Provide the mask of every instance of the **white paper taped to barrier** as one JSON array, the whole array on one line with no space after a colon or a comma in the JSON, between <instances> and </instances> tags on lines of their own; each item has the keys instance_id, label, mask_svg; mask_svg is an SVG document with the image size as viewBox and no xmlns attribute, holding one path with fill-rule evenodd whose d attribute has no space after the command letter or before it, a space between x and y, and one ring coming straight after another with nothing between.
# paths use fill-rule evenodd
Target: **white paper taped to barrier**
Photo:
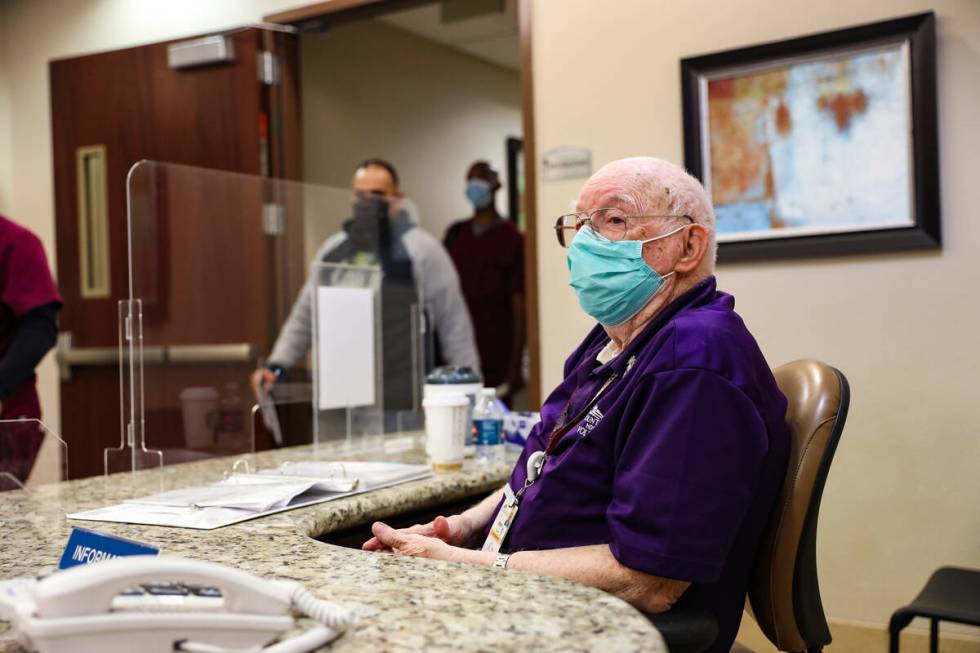
<instances>
[{"instance_id":1,"label":"white paper taped to barrier","mask_svg":"<svg viewBox=\"0 0 980 653\"><path fill-rule=\"evenodd\" d=\"M322 286L317 288L318 338L318 410L375 405L376 400L375 357L375 329L374 290L366 288L332 287Z\"/></svg>"}]
</instances>

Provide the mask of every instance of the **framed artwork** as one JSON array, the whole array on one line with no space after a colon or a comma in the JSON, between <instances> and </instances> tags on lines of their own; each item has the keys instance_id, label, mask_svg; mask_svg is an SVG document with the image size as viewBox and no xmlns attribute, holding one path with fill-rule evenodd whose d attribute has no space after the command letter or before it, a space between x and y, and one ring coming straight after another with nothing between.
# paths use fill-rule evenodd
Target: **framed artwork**
<instances>
[{"instance_id":1,"label":"framed artwork","mask_svg":"<svg viewBox=\"0 0 980 653\"><path fill-rule=\"evenodd\" d=\"M757 260L933 248L941 246L935 63L935 20L932 12L814 35L681 60L685 158L686 167L703 182L715 207L720 261Z\"/></svg>"}]
</instances>

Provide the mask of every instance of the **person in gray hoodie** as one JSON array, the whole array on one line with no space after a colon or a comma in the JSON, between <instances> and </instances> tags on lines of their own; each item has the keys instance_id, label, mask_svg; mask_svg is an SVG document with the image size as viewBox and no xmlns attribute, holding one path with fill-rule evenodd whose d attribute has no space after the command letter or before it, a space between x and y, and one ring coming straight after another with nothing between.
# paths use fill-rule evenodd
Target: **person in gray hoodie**
<instances>
[{"instance_id":1,"label":"person in gray hoodie","mask_svg":"<svg viewBox=\"0 0 980 653\"><path fill-rule=\"evenodd\" d=\"M423 355L427 367L440 363L470 367L479 373L479 362L472 323L462 294L457 273L449 255L437 239L420 228L414 204L399 190L397 172L391 164L381 159L371 158L357 165L352 182L354 196L353 217L347 220L340 231L325 240L314 257L314 263L347 263L379 266L382 271L382 316L384 407L386 411L412 410L417 397L413 393L410 310L412 304L421 306L429 335ZM268 389L290 368L302 363L312 344L312 297L314 281L309 278L301 290L275 342L266 366L253 373L252 384L257 394Z\"/></svg>"}]
</instances>

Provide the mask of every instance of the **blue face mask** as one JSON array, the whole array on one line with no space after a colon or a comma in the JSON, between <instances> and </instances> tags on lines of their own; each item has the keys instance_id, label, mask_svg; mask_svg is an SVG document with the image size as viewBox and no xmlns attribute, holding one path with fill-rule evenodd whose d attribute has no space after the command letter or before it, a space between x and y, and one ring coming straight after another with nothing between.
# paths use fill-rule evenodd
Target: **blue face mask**
<instances>
[{"instance_id":1,"label":"blue face mask","mask_svg":"<svg viewBox=\"0 0 980 653\"><path fill-rule=\"evenodd\" d=\"M493 201L493 196L492 187L490 183L482 179L473 179L467 182L466 191L466 196L478 211L485 209L491 205Z\"/></svg>"},{"instance_id":2,"label":"blue face mask","mask_svg":"<svg viewBox=\"0 0 980 653\"><path fill-rule=\"evenodd\" d=\"M571 243L567 259L570 273L570 284L575 290L580 304L584 311L605 326L617 326L624 323L636 315L663 288L666 278L673 274L660 275L647 264L642 255L643 245L672 235L691 225L684 225L672 231L646 240L611 241L600 235L587 226L580 229Z\"/></svg>"}]
</instances>

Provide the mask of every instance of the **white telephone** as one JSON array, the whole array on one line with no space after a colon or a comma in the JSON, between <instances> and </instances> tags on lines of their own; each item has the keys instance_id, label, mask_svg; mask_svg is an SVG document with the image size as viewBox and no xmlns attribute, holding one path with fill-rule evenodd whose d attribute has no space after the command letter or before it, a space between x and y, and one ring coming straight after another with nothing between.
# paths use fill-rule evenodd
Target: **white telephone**
<instances>
[{"instance_id":1,"label":"white telephone","mask_svg":"<svg viewBox=\"0 0 980 653\"><path fill-rule=\"evenodd\" d=\"M192 653L219 653L245 650L266 653L303 653L317 649L340 635L354 621L350 611L317 598L296 582L262 579L241 571L213 563L168 556L129 556L68 569L41 579L23 578L0 582L0 620L9 621L20 642L27 650L43 653L82 653L93 651L108 653L158 653L181 651ZM320 623L298 636L259 649L295 625L289 609L294 608Z\"/></svg>"}]
</instances>

